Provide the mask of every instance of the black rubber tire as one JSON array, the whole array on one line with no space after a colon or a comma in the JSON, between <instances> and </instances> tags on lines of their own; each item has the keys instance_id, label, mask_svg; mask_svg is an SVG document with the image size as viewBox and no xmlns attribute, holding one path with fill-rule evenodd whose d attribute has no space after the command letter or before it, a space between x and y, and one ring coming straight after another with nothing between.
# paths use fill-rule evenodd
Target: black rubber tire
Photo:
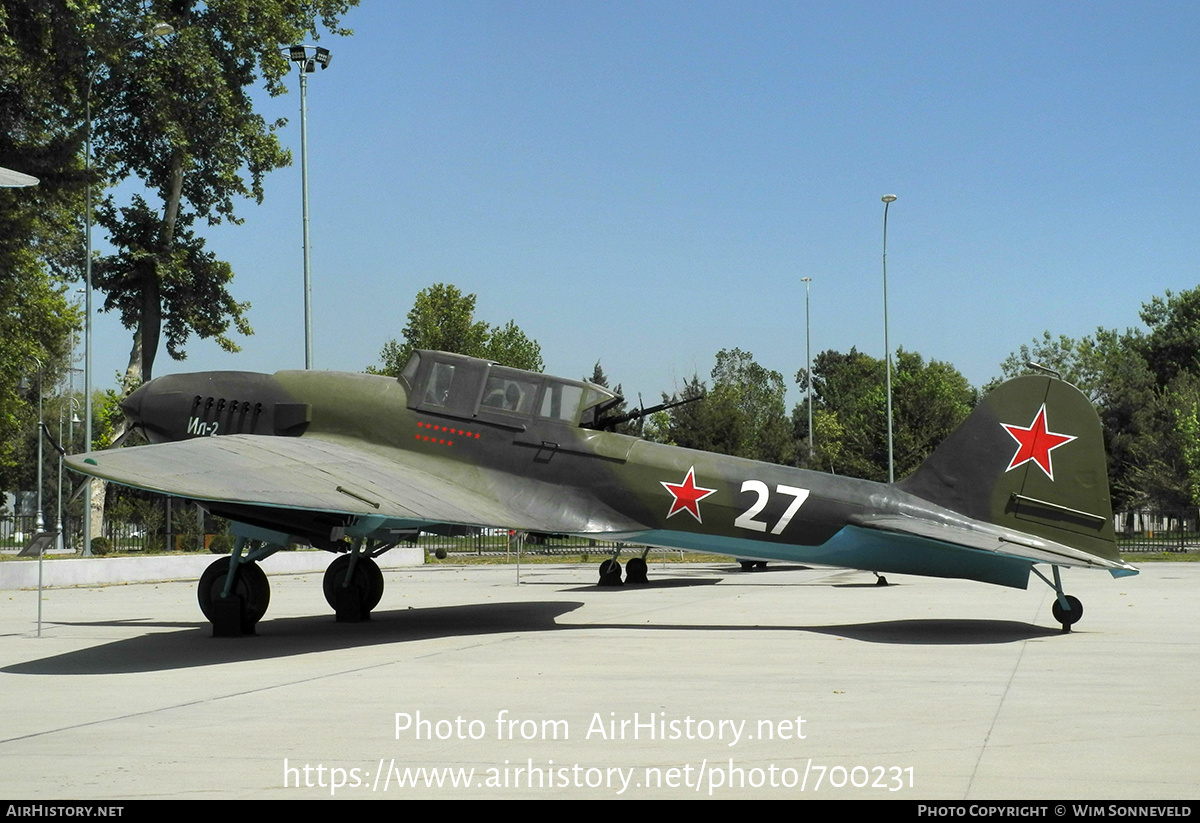
<instances>
[{"instance_id":1,"label":"black rubber tire","mask_svg":"<svg viewBox=\"0 0 1200 823\"><path fill-rule=\"evenodd\" d=\"M621 576L621 566L618 561L611 559L607 559L600 564L600 569L599 586L621 586L623 583Z\"/></svg>"},{"instance_id":2,"label":"black rubber tire","mask_svg":"<svg viewBox=\"0 0 1200 823\"><path fill-rule=\"evenodd\" d=\"M373 610L381 600L384 589L384 580L381 570L371 557L360 557L355 566L355 570L350 585L358 591L366 612ZM327 568L323 581L323 590L326 601L331 607L336 609L336 590L342 583L351 558L349 554L342 554L333 560Z\"/></svg>"},{"instance_id":3,"label":"black rubber tire","mask_svg":"<svg viewBox=\"0 0 1200 823\"><path fill-rule=\"evenodd\" d=\"M1080 620L1083 614L1083 608L1081 602L1073 596L1065 595L1065 598L1068 602L1070 606L1070 611L1064 611L1061 607L1057 596L1052 605L1052 615L1062 626L1067 627L1073 625Z\"/></svg>"},{"instance_id":4,"label":"black rubber tire","mask_svg":"<svg viewBox=\"0 0 1200 823\"><path fill-rule=\"evenodd\" d=\"M648 566L645 560L639 557L633 557L626 563L625 576L626 582L639 584L648 582Z\"/></svg>"},{"instance_id":5,"label":"black rubber tire","mask_svg":"<svg viewBox=\"0 0 1200 823\"><path fill-rule=\"evenodd\" d=\"M261 620L268 608L270 599L270 588L266 575L257 563L239 563L233 592L242 598L243 606L243 626L252 626ZM200 579L198 590L199 607L210 622L214 620L213 602L222 595L232 558L227 556L215 561L206 568Z\"/></svg>"}]
</instances>

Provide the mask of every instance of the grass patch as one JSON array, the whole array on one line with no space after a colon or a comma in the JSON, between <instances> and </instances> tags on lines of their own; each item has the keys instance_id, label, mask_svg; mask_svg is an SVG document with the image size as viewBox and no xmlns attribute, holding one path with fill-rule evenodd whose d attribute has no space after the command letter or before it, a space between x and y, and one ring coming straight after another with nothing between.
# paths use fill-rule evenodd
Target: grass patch
<instances>
[{"instance_id":1,"label":"grass patch","mask_svg":"<svg viewBox=\"0 0 1200 823\"><path fill-rule=\"evenodd\" d=\"M1151 552L1125 553L1121 555L1123 560L1130 563L1161 562L1200 562L1200 553L1188 551L1182 552Z\"/></svg>"}]
</instances>

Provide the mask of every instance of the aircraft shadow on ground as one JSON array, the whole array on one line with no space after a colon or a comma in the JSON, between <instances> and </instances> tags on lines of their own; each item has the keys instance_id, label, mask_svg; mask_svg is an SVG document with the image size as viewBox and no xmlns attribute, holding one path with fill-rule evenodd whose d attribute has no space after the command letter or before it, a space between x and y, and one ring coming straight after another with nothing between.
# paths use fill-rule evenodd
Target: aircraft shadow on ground
<instances>
[{"instance_id":1,"label":"aircraft shadow on ground","mask_svg":"<svg viewBox=\"0 0 1200 823\"><path fill-rule=\"evenodd\" d=\"M595 583L561 590L577 592L594 591L605 591L616 592L624 590L647 590L677 588L685 588L715 585L722 582L720 578L652 578L644 583L627 584L617 587L601 586Z\"/></svg>"},{"instance_id":2,"label":"aircraft shadow on ground","mask_svg":"<svg viewBox=\"0 0 1200 823\"><path fill-rule=\"evenodd\" d=\"M135 623L149 627L181 627L182 631L154 632L59 655L1 667L0 672L15 674L83 675L147 672L251 661L359 647L460 636L543 631L559 629L556 618L582 607L582 602L552 602L478 604L373 612L371 621L356 623L338 623L331 614L290 618L268 619L259 623L254 637L212 638L209 622L189 624L127 621L72 624L92 626L117 625L126 626Z\"/></svg>"},{"instance_id":3,"label":"aircraft shadow on ground","mask_svg":"<svg viewBox=\"0 0 1200 823\"><path fill-rule=\"evenodd\" d=\"M212 638L209 624L158 623L132 620L73 625L169 627L180 631L155 632L50 657L4 666L0 671L8 674L84 675L149 672L251 661L368 646L477 635L585 630L712 632L791 632L827 635L870 643L913 645L981 645L1017 642L1057 635L1059 630L1012 621L994 620L910 619L828 625L707 625L590 623L560 624L557 619L584 606L580 601L479 604L374 612L372 621L361 623L338 623L329 615L284 618L260 622L257 636L240 638Z\"/></svg>"}]
</instances>

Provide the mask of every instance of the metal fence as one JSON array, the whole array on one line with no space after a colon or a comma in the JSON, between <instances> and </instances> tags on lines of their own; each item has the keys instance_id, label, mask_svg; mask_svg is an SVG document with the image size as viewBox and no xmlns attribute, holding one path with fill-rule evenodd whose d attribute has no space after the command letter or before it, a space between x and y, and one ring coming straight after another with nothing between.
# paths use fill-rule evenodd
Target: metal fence
<instances>
[{"instance_id":1,"label":"metal fence","mask_svg":"<svg viewBox=\"0 0 1200 823\"><path fill-rule=\"evenodd\" d=\"M0 515L0 551L16 551L26 546L38 531L35 514L28 515ZM80 524L76 518L67 520L62 529L62 545L76 551L82 543ZM58 527L47 518L44 523L45 530L50 531Z\"/></svg>"},{"instance_id":2,"label":"metal fence","mask_svg":"<svg viewBox=\"0 0 1200 823\"><path fill-rule=\"evenodd\" d=\"M1156 510L1136 510L1122 511L1115 514L1114 521L1119 546L1122 552L1183 552L1200 549L1200 510L1193 507L1174 511Z\"/></svg>"},{"instance_id":3,"label":"metal fence","mask_svg":"<svg viewBox=\"0 0 1200 823\"><path fill-rule=\"evenodd\" d=\"M159 498L153 509L153 516L141 520L105 517L103 535L93 535L93 545L97 536L103 536L107 541L109 551L121 552L176 551L202 551L209 545L214 534L225 532L225 525L207 517L203 532L197 520L196 505L171 500L169 509L165 498ZM35 514L0 515L0 551L16 551L28 544L38 530ZM64 550L79 553L83 544L82 519L77 516L65 516L61 530L62 538L58 545ZM57 528L51 518L44 518L44 528L48 531Z\"/></svg>"},{"instance_id":4,"label":"metal fence","mask_svg":"<svg viewBox=\"0 0 1200 823\"><path fill-rule=\"evenodd\" d=\"M617 547L632 548L632 544L559 535L545 535L533 533L521 533L498 529L482 529L459 535L443 535L422 533L416 544L430 553L450 555L501 556L515 553L519 549L525 555L601 558L609 556Z\"/></svg>"}]
</instances>

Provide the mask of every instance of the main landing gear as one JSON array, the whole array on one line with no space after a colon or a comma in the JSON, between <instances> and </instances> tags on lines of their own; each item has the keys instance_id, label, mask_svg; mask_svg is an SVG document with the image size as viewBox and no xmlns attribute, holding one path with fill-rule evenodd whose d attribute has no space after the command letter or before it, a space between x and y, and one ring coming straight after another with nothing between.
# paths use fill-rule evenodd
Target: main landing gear
<instances>
[{"instance_id":1,"label":"main landing gear","mask_svg":"<svg viewBox=\"0 0 1200 823\"><path fill-rule=\"evenodd\" d=\"M237 636L254 634L256 625L266 612L270 599L270 590L266 576L257 561L273 553L279 548L238 537L231 555L217 560L208 566L200 578L198 593L199 606L207 619L213 624L213 636ZM250 550L243 556L248 545Z\"/></svg>"},{"instance_id":2,"label":"main landing gear","mask_svg":"<svg viewBox=\"0 0 1200 823\"><path fill-rule=\"evenodd\" d=\"M623 585L623 582L631 584L643 584L648 583L648 565L646 560L649 550L648 546L641 556L631 558L626 565L624 582L621 576L621 566L618 560L620 550L618 546L611 558L607 559L600 564L598 585L604 587L614 587Z\"/></svg>"},{"instance_id":3,"label":"main landing gear","mask_svg":"<svg viewBox=\"0 0 1200 823\"><path fill-rule=\"evenodd\" d=\"M1055 590L1056 599L1051 608L1053 617L1061 624L1061 632L1066 633L1071 632L1071 627L1083 617L1083 608L1081 603L1076 597L1064 594L1062 589L1059 566L1052 566L1053 582L1048 579L1035 567L1031 567L1032 571Z\"/></svg>"},{"instance_id":4,"label":"main landing gear","mask_svg":"<svg viewBox=\"0 0 1200 823\"><path fill-rule=\"evenodd\" d=\"M328 567L324 575L323 589L326 600L335 611L338 622L362 622L370 619L370 613L381 600L384 589L384 580L381 570L360 541L350 553L338 556Z\"/></svg>"},{"instance_id":5,"label":"main landing gear","mask_svg":"<svg viewBox=\"0 0 1200 823\"><path fill-rule=\"evenodd\" d=\"M282 549L284 545L238 536L232 554L214 561L202 574L198 589L199 605L206 618L212 623L214 636L238 636L255 634L255 625L265 616L270 600L269 582L258 562ZM384 589L384 578L375 558L395 545L358 537L349 552L338 555L328 567L323 578L323 592L328 603L334 609L339 622L362 622L370 619L370 612L380 603Z\"/></svg>"}]
</instances>

